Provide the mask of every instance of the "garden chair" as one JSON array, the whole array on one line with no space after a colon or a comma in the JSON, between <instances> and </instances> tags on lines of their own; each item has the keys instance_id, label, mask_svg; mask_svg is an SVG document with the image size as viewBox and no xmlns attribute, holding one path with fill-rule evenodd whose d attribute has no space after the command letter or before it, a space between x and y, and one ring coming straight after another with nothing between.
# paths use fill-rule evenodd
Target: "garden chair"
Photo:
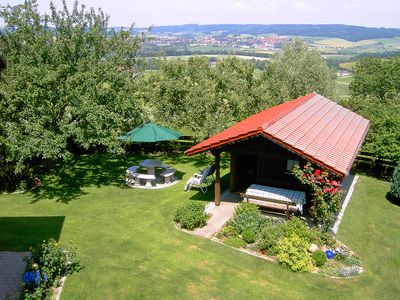
<instances>
[{"instance_id":1,"label":"garden chair","mask_svg":"<svg viewBox=\"0 0 400 300\"><path fill-rule=\"evenodd\" d=\"M210 165L196 174L190 178L189 178L184 187L184 189L186 192L190 190L193 187L199 188L203 193L206 193L208 185L210 184L210 181L208 177L212 176L215 171L215 167L214 165Z\"/></svg>"}]
</instances>

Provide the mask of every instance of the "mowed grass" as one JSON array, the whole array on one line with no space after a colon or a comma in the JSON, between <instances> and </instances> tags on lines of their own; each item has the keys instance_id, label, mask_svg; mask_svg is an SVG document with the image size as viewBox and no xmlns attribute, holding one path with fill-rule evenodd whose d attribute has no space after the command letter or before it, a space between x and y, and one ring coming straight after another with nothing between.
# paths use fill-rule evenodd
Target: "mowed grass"
<instances>
[{"instance_id":1,"label":"mowed grass","mask_svg":"<svg viewBox=\"0 0 400 300\"><path fill-rule=\"evenodd\" d=\"M62 242L74 240L78 247L78 253L86 269L69 277L62 295L63 299L285 299L356 299L395 299L400 294L399 281L399 261L400 238L398 233L400 208L386 200L385 195L389 188L389 183L362 176L339 231L338 237L356 251L365 263L365 273L354 279L331 279L312 274L296 274L279 265L240 252L223 245L179 231L174 227L173 216L176 208L182 204L195 201L205 203L213 197L212 187L205 195L195 190L185 193L182 188L187 178L210 161L210 157L159 156L163 161L177 169L182 179L177 185L158 190L144 190L125 188L121 182L124 168L120 160L110 156L85 156L66 170L43 179L44 189L40 194L13 194L0 196L0 220L5 217L15 219L9 226L0 222L0 240L3 250L8 247L15 248L16 242L9 242L13 235L19 239L21 247L27 247L35 238L35 233L29 232L31 236L27 243L19 231L26 222L34 223L34 217L40 220L36 234L38 239L50 234L59 234ZM222 175L224 184L228 183L227 168L227 159ZM58 227L49 231L43 224L44 217L52 217L47 227ZM134 164L143 157L131 157L126 165ZM7 237L3 236L4 231L10 232Z\"/></svg>"}]
</instances>

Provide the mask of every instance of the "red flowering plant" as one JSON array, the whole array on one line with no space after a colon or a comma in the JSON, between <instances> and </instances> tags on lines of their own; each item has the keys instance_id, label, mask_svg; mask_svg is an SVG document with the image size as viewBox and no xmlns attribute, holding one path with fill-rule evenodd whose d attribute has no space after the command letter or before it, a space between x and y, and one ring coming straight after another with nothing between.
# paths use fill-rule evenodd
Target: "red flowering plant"
<instances>
[{"instance_id":1,"label":"red flowering plant","mask_svg":"<svg viewBox=\"0 0 400 300\"><path fill-rule=\"evenodd\" d=\"M340 182L337 178L327 172L327 171L312 167L311 163L307 163L302 169L299 165L295 165L292 172L299 179L301 183L308 185L311 189L312 197L313 195L311 211L316 222L326 229L327 229L332 225L340 205L341 193L339 192Z\"/></svg>"}]
</instances>

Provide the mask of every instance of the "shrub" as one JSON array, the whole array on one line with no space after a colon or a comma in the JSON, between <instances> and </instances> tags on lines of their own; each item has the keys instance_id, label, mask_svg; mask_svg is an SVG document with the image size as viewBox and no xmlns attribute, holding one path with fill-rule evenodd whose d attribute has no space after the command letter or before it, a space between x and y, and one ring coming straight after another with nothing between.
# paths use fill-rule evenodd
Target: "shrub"
<instances>
[{"instance_id":1,"label":"shrub","mask_svg":"<svg viewBox=\"0 0 400 300\"><path fill-rule=\"evenodd\" d=\"M285 237L278 243L277 248L278 252L277 257L280 263L291 268L291 270L298 272L311 271L313 267L312 262L307 250L308 243L303 240L296 235L289 237Z\"/></svg>"},{"instance_id":2,"label":"shrub","mask_svg":"<svg viewBox=\"0 0 400 300\"><path fill-rule=\"evenodd\" d=\"M241 215L239 214L250 212L255 213L259 213L259 209L257 205L252 203L245 202L241 202L235 209L235 215Z\"/></svg>"},{"instance_id":3,"label":"shrub","mask_svg":"<svg viewBox=\"0 0 400 300\"><path fill-rule=\"evenodd\" d=\"M293 217L293 218L289 220L285 223L283 224L283 228L285 237L289 237L296 236L309 243L313 242L313 238L314 236L309 227L301 219L297 217Z\"/></svg>"},{"instance_id":4,"label":"shrub","mask_svg":"<svg viewBox=\"0 0 400 300\"><path fill-rule=\"evenodd\" d=\"M313 260L315 265L319 267L324 265L326 263L327 259L326 255L323 251L319 249L320 250L315 251L312 255Z\"/></svg>"},{"instance_id":5,"label":"shrub","mask_svg":"<svg viewBox=\"0 0 400 300\"><path fill-rule=\"evenodd\" d=\"M242 236L244 241L248 243L253 243L255 240L256 236L255 232L250 229L247 229L243 231Z\"/></svg>"},{"instance_id":6,"label":"shrub","mask_svg":"<svg viewBox=\"0 0 400 300\"><path fill-rule=\"evenodd\" d=\"M342 197L341 193L339 192L340 180L329 174L326 170L316 169L308 162L302 169L299 165L295 165L292 172L300 182L309 186L313 197L312 204L313 217L318 224L322 225L325 230L328 230L330 225L332 225L335 219L335 215L339 208Z\"/></svg>"},{"instance_id":7,"label":"shrub","mask_svg":"<svg viewBox=\"0 0 400 300\"><path fill-rule=\"evenodd\" d=\"M284 234L283 228L282 224L276 222L270 221L264 225L259 234L257 237L257 247L261 250L267 250L269 255L276 255L277 253L277 245L279 241L283 238Z\"/></svg>"},{"instance_id":8,"label":"shrub","mask_svg":"<svg viewBox=\"0 0 400 300\"><path fill-rule=\"evenodd\" d=\"M233 226L235 230L238 234L242 234L245 230L249 229L253 231L254 232L259 232L260 229L265 221L265 218L257 211L247 211L237 215L235 214L233 218L229 221L228 225L229 225Z\"/></svg>"},{"instance_id":9,"label":"shrub","mask_svg":"<svg viewBox=\"0 0 400 300\"><path fill-rule=\"evenodd\" d=\"M222 235L225 237L232 237L237 236L237 232L235 230L233 226L227 225L229 226L225 226L221 231Z\"/></svg>"},{"instance_id":10,"label":"shrub","mask_svg":"<svg viewBox=\"0 0 400 300\"><path fill-rule=\"evenodd\" d=\"M18 173L17 173L14 165L4 165L0 167L0 192L4 191L8 192L12 192L18 189L23 191L27 190L31 187L32 179L31 181L32 175L32 170L27 167L23 169Z\"/></svg>"},{"instance_id":11,"label":"shrub","mask_svg":"<svg viewBox=\"0 0 400 300\"><path fill-rule=\"evenodd\" d=\"M314 228L309 229L310 233L311 241L309 242L314 243L320 246L325 245L333 247L335 244L336 243L335 238L332 233L331 233L320 228L312 227Z\"/></svg>"},{"instance_id":12,"label":"shrub","mask_svg":"<svg viewBox=\"0 0 400 300\"><path fill-rule=\"evenodd\" d=\"M247 243L238 237L233 237L225 240L224 243L232 247L237 248L244 247L246 244Z\"/></svg>"},{"instance_id":13,"label":"shrub","mask_svg":"<svg viewBox=\"0 0 400 300\"><path fill-rule=\"evenodd\" d=\"M394 171L391 182L390 195L395 198L395 199L400 200L400 166L397 166Z\"/></svg>"},{"instance_id":14,"label":"shrub","mask_svg":"<svg viewBox=\"0 0 400 300\"><path fill-rule=\"evenodd\" d=\"M205 208L203 204L193 203L189 203L189 204L182 206L178 208L175 214L174 221L179 224L180 224L182 228L186 228L187 229L192 230L197 227L201 227L205 225L207 220L207 216L204 212L204 208Z\"/></svg>"}]
</instances>

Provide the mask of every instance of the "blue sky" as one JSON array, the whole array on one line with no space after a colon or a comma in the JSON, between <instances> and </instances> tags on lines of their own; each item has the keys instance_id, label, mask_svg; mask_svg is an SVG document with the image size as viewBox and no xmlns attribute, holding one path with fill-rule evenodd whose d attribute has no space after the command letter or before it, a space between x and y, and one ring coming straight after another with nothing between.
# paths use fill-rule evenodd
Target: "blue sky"
<instances>
[{"instance_id":1,"label":"blue sky","mask_svg":"<svg viewBox=\"0 0 400 300\"><path fill-rule=\"evenodd\" d=\"M227 23L250 24L248 23L267 24L346 24L379 27L391 27L400 28L400 0L337 0L333 1L321 0L222 0L199 0L195 1L173 0L164 1L160 0L141 1L117 0L83 0L79 2L89 7L101 7L110 17L110 25L115 26L128 26L133 22L138 26L187 24L192 23L204 24ZM49 0L38 0L40 10L48 11ZM23 2L20 0L5 0L4 2L14 5ZM57 6L61 6L61 0L53 0ZM67 0L70 5L73 1Z\"/></svg>"}]
</instances>

